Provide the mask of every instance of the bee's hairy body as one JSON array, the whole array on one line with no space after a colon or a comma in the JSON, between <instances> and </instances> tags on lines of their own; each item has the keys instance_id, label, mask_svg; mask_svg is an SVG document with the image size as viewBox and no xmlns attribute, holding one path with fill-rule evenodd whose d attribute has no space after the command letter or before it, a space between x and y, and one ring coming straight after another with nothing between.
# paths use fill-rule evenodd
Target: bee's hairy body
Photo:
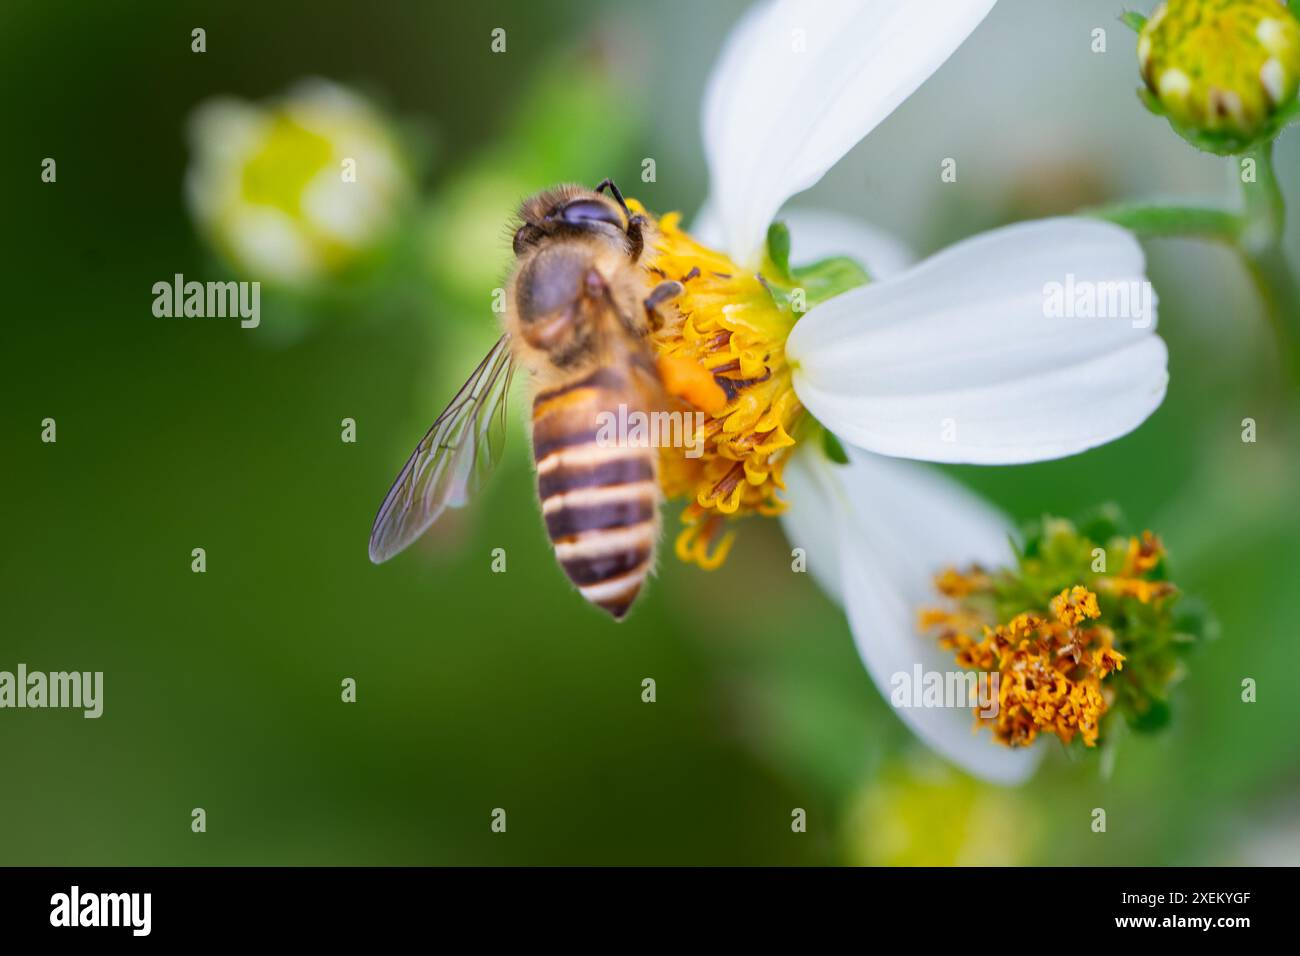
<instances>
[{"instance_id":1,"label":"bee's hairy body","mask_svg":"<svg viewBox=\"0 0 1300 956\"><path fill-rule=\"evenodd\" d=\"M657 409L666 398L648 337L661 323L657 307L683 292L683 282L659 277L639 263L652 222L631 210L610 179L593 189L562 185L524 201L514 239L516 263L507 286L505 331L410 454L381 505L371 529L368 554L375 564L389 560L423 535L447 508L462 507L500 457L512 372L519 365L530 371L534 392L532 431L542 516L560 564L581 595L619 620L627 613L653 567L658 531L658 450L646 443L629 443L621 427L612 436L608 424Z\"/></svg>"},{"instance_id":2,"label":"bee's hairy body","mask_svg":"<svg viewBox=\"0 0 1300 956\"><path fill-rule=\"evenodd\" d=\"M653 568L659 525L658 453L655 447L600 441L601 423L609 416L648 410L658 381L648 339L652 310L647 307L649 275L637 264L647 224L591 190L568 186L545 192L523 203L515 244L518 259L507 287L506 327L517 362L529 370L533 381L532 435L542 515L560 565L583 596L619 620L627 613Z\"/></svg>"}]
</instances>

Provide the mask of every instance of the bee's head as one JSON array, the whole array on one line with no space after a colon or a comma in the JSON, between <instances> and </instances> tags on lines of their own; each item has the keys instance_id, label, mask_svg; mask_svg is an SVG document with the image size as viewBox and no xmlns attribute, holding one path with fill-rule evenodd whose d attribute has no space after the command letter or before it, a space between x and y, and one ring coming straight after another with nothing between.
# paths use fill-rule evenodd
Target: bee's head
<instances>
[{"instance_id":1,"label":"bee's head","mask_svg":"<svg viewBox=\"0 0 1300 956\"><path fill-rule=\"evenodd\" d=\"M621 243L626 241L629 223L619 205L599 193L577 186L561 186L530 198L522 204L519 214L521 222L514 234L513 245L515 254L519 256L550 238L566 236L604 236Z\"/></svg>"}]
</instances>

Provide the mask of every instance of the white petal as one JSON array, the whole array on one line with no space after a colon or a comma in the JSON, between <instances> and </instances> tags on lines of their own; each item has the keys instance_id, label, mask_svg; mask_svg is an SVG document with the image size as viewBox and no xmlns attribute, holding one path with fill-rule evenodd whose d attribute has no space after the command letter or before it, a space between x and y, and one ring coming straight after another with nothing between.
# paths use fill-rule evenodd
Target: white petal
<instances>
[{"instance_id":1,"label":"white petal","mask_svg":"<svg viewBox=\"0 0 1300 956\"><path fill-rule=\"evenodd\" d=\"M1050 459L1073 454L1120 437L1144 421L1161 403L1168 380L1165 344L1155 335L1156 299L1144 274L1144 256L1135 238L1117 226L1085 219L1055 219L1014 225L961 242L897 277L850 291L814 308L798 322L787 343L787 353L797 364L793 384L803 404L841 439L882 454L946 462L1006 464ZM1071 306L1079 289L1094 289L1110 317L1059 317L1053 312L1055 283ZM1123 292L1128 304L1108 297L1110 291Z\"/></svg>"},{"instance_id":2,"label":"white petal","mask_svg":"<svg viewBox=\"0 0 1300 956\"><path fill-rule=\"evenodd\" d=\"M714 67L704 98L703 135L714 203L723 226L726 250L744 266L757 265L766 229L786 199L816 183L843 155L887 116L950 56L991 9L995 0L774 0L754 6L733 29Z\"/></svg>"},{"instance_id":3,"label":"white petal","mask_svg":"<svg viewBox=\"0 0 1300 956\"><path fill-rule=\"evenodd\" d=\"M924 673L958 671L952 656L916 629L918 609L936 604L933 575L947 567L978 562L991 568L1011 561L1007 519L947 476L919 465L880 457L852 449L848 466L833 465L814 452L797 455L786 468L786 480L791 489L791 510L802 507L794 491L815 487L828 497L818 507L831 514L828 526L839 529L838 554L840 577L839 590L861 658L882 695L889 700L894 674L912 675L918 663ZM1031 774L1041 756L1041 748L1010 749L994 742L988 731L973 732L974 715L966 708L896 707L896 712L930 747L971 774L1000 783L1018 783ZM809 571L816 566L810 553Z\"/></svg>"},{"instance_id":4,"label":"white petal","mask_svg":"<svg viewBox=\"0 0 1300 956\"><path fill-rule=\"evenodd\" d=\"M840 487L820 461L823 457L819 449L809 447L805 442L788 463L783 473L788 508L779 516L790 546L804 550L808 571L823 591L839 605L844 603L840 585L842 568L837 530Z\"/></svg>"},{"instance_id":5,"label":"white petal","mask_svg":"<svg viewBox=\"0 0 1300 956\"><path fill-rule=\"evenodd\" d=\"M297 221L279 209L242 203L233 206L224 222L225 236L235 260L251 275L264 276L270 280L289 284L308 281L321 273L324 265L319 253Z\"/></svg>"},{"instance_id":6,"label":"white petal","mask_svg":"<svg viewBox=\"0 0 1300 956\"><path fill-rule=\"evenodd\" d=\"M865 267L873 280L880 280L900 273L917 261L915 254L902 240L855 217L828 210L797 207L783 211L779 217L790 230L792 242L791 260L796 265L806 265L831 256L847 256ZM706 201L692 221L689 231L696 240L709 247L720 248L723 243L722 227L711 199Z\"/></svg>"},{"instance_id":7,"label":"white petal","mask_svg":"<svg viewBox=\"0 0 1300 956\"><path fill-rule=\"evenodd\" d=\"M238 201L241 192L243 165L265 137L270 121L266 110L228 97L219 97L201 103L191 115L187 126L192 155L185 179L186 197L195 216L207 227L232 203Z\"/></svg>"},{"instance_id":8,"label":"white petal","mask_svg":"<svg viewBox=\"0 0 1300 956\"><path fill-rule=\"evenodd\" d=\"M864 266L873 280L880 280L900 273L914 263L915 256L907 245L892 235L859 219L828 210L795 208L784 211L780 216L790 230L792 243L791 258L795 265L807 264L832 256L848 256Z\"/></svg>"},{"instance_id":9,"label":"white petal","mask_svg":"<svg viewBox=\"0 0 1300 956\"><path fill-rule=\"evenodd\" d=\"M722 227L712 200L707 198L704 203L693 218L688 229L691 236L701 243L713 249L721 249L723 241Z\"/></svg>"}]
</instances>

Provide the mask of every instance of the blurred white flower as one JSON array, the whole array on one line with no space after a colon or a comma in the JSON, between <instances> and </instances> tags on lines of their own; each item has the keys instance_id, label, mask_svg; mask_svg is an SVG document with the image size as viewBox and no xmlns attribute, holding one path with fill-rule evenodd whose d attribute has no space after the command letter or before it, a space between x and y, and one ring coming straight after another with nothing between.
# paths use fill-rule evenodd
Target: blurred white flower
<instances>
[{"instance_id":1,"label":"blurred white flower","mask_svg":"<svg viewBox=\"0 0 1300 956\"><path fill-rule=\"evenodd\" d=\"M1048 317L1044 302L1049 284L1070 281L1147 288L1143 252L1130 234L1110 224L1070 217L1020 224L969 239L911 268L895 243L832 212L788 216L795 254L840 252L865 263L874 281L821 302L792 324L748 316L732 337L760 328L772 340L752 343L755 355L768 355L764 389L775 394L769 405L755 406L743 392L722 414L724 435L740 431L740 418L793 433L803 407L851 448L847 465L831 464L816 441L801 441L784 462L777 456L746 464L745 477L769 483L783 466L789 507L783 519L792 544L807 550L809 572L845 607L863 663L887 697L890 675L921 665L940 672L953 666L917 634L917 612L932 593L932 576L945 567L978 561L996 567L1010 560L1006 520L948 478L882 455L941 462L1010 464L1064 457L1110 441L1134 429L1160 405L1167 384L1166 349L1154 332L1154 308L1137 323L1124 318ZM694 232L722 248L741 273L761 267L767 229L789 197L810 187L940 66L988 14L995 0L773 0L751 9L728 39L708 85L702 122L712 190ZM962 708L905 708L898 712L931 747L976 776L1016 783L1033 771L1038 752L1008 749L972 732L971 712ZM746 494L722 483L702 489L689 517L707 529L678 550L705 556L718 521L746 505ZM725 311L715 321L728 330L736 324Z\"/></svg>"},{"instance_id":2,"label":"blurred white flower","mask_svg":"<svg viewBox=\"0 0 1300 956\"><path fill-rule=\"evenodd\" d=\"M341 269L382 239L393 225L399 201L410 187L410 176L397 143L383 117L366 100L346 88L318 78L299 82L282 97L260 105L223 96L198 105L188 125L192 156L184 187L192 215L210 242L242 272L267 281L301 285Z\"/></svg>"}]
</instances>

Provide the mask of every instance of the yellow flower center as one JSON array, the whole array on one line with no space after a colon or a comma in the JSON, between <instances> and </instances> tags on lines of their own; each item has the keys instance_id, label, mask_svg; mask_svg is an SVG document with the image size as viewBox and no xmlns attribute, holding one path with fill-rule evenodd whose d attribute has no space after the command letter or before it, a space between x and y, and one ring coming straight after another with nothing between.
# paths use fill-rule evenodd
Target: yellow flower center
<instances>
[{"instance_id":1,"label":"yellow flower center","mask_svg":"<svg viewBox=\"0 0 1300 956\"><path fill-rule=\"evenodd\" d=\"M702 448L696 458L682 448L661 448L661 484L666 497L688 499L675 547L678 558L709 570L722 564L734 540L734 532L724 529L729 520L750 514L775 515L786 506L777 493L784 488L781 473L804 411L793 390L784 345L797 316L774 297L764 279L739 267L726 256L698 243L679 227L680 215L668 214L659 221L647 248L646 265L655 279L673 279L683 283L684 293L659 309L664 324L651 337L667 392L703 414ZM628 202L638 212L642 206Z\"/></svg>"},{"instance_id":2,"label":"yellow flower center","mask_svg":"<svg viewBox=\"0 0 1300 956\"><path fill-rule=\"evenodd\" d=\"M1102 716L1106 713L1111 699L1101 681L1122 667L1126 657L1114 649L1114 635L1109 627L1089 624L1101 616L1097 595L1083 586L1063 589L1050 603L1051 619L1030 611L1017 614L1005 624L984 627L981 639L971 636L980 625L975 614L927 609L920 616L922 630L937 629L940 647L953 652L960 667L998 674L998 713L992 717L979 716L977 720L990 727L997 741L1011 747L1030 745L1040 732L1054 734L1067 744L1078 734L1088 748L1096 745ZM949 571L940 579L950 582L957 573Z\"/></svg>"},{"instance_id":3,"label":"yellow flower center","mask_svg":"<svg viewBox=\"0 0 1300 956\"><path fill-rule=\"evenodd\" d=\"M1171 118L1182 126L1208 132L1252 136L1260 132L1271 115L1295 96L1300 75L1300 20L1279 0L1171 0L1154 13L1141 32L1137 49L1142 76Z\"/></svg>"},{"instance_id":4,"label":"yellow flower center","mask_svg":"<svg viewBox=\"0 0 1300 956\"><path fill-rule=\"evenodd\" d=\"M1156 730L1170 720L1170 689L1182 674L1182 653L1211 630L1211 622L1192 605L1173 611L1180 592L1165 576L1165 550L1159 539L1148 531L1137 537L1120 536L1112 510L1103 508L1090 516L1086 532L1080 532L1071 522L1048 516L1028 527L1014 562L1005 568L948 569L933 579L941 606L919 610L918 630L953 654L959 668L976 671L996 689L997 712L976 707L976 727L988 727L997 741L1011 747L1028 746L1041 734L1051 734L1067 744L1078 738L1091 749L1119 718L1138 730Z\"/></svg>"},{"instance_id":5,"label":"yellow flower center","mask_svg":"<svg viewBox=\"0 0 1300 956\"><path fill-rule=\"evenodd\" d=\"M302 197L308 185L329 162L333 154L333 147L325 138L307 129L286 115L276 114L269 123L265 136L258 149L243 166L241 184L243 197L248 203L270 206L296 217L301 214Z\"/></svg>"}]
</instances>

